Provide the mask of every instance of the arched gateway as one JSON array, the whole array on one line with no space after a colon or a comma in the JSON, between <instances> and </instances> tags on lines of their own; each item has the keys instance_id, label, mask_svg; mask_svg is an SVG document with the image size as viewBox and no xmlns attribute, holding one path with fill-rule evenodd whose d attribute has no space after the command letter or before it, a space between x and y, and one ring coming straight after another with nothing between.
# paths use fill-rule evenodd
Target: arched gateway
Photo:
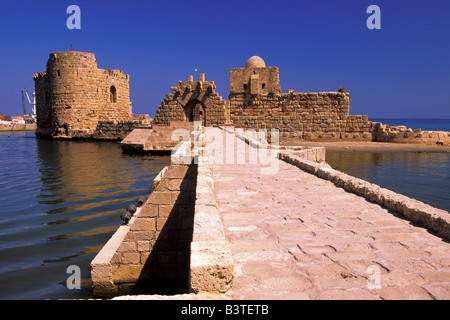
<instances>
[{"instance_id":1,"label":"arched gateway","mask_svg":"<svg viewBox=\"0 0 450 320\"><path fill-rule=\"evenodd\" d=\"M194 121L201 121L206 124L206 115L205 111L206 107L205 106L202 102L197 99L192 99L194 100L189 101L187 105L183 108L185 113L185 121L193 122Z\"/></svg>"},{"instance_id":2,"label":"arched gateway","mask_svg":"<svg viewBox=\"0 0 450 320\"><path fill-rule=\"evenodd\" d=\"M205 74L199 74L199 81L193 81L193 76L188 76L186 82L179 81L177 87L171 87L172 93L166 95L155 115L154 123L158 125L170 125L170 122L179 121L187 122L202 121L204 126L221 125L229 123L228 101L222 99L215 90L215 85L213 81L205 81Z\"/></svg>"}]
</instances>

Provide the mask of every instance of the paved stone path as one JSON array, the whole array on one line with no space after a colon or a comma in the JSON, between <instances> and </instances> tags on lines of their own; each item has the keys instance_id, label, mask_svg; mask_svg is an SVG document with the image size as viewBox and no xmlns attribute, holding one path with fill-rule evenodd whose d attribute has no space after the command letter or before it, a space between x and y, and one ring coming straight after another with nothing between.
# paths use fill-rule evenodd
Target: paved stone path
<instances>
[{"instance_id":1,"label":"paved stone path","mask_svg":"<svg viewBox=\"0 0 450 320\"><path fill-rule=\"evenodd\" d=\"M262 174L260 164L216 164L212 166L215 183L215 193L235 265L235 277L231 299L450 299L450 243L420 227L381 207L335 186L330 182L317 177L277 159L279 167L277 174ZM234 143L241 146L244 142L234 138ZM232 153L237 148L228 148Z\"/></svg>"}]
</instances>

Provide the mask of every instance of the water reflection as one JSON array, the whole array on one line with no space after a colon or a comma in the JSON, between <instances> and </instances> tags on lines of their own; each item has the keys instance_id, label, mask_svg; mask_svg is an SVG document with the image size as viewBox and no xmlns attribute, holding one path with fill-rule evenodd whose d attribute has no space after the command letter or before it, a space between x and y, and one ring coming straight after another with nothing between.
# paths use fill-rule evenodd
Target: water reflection
<instances>
[{"instance_id":1,"label":"water reflection","mask_svg":"<svg viewBox=\"0 0 450 320\"><path fill-rule=\"evenodd\" d=\"M144 156L126 155L121 152L120 145L114 142L87 142L36 140L32 132L25 134L12 134L8 139L0 135L0 182L2 186L0 193L0 200L8 210L4 210L0 216L0 299L90 298L89 288L71 292L63 285L68 276L66 270L68 266L74 264L80 266L82 279L90 279L90 262L122 222L119 217L120 212L140 195L150 193L153 178L170 162L169 156Z\"/></svg>"},{"instance_id":2,"label":"water reflection","mask_svg":"<svg viewBox=\"0 0 450 320\"><path fill-rule=\"evenodd\" d=\"M326 156L326 160L333 168L392 190L445 210L450 211L450 198L446 190L450 190L450 153L426 152L368 152L351 150L353 151L327 151Z\"/></svg>"}]
</instances>

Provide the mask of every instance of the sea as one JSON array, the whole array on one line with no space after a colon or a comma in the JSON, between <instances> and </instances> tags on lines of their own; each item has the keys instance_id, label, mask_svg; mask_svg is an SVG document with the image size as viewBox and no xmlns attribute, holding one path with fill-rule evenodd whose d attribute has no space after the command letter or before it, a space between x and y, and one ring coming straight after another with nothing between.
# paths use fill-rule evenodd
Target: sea
<instances>
[{"instance_id":1,"label":"sea","mask_svg":"<svg viewBox=\"0 0 450 320\"><path fill-rule=\"evenodd\" d=\"M343 151L326 151L326 162L335 169L365 180L396 192L421 201L437 208L450 212L450 152L444 150L428 152L391 150L387 151ZM403 125L412 129L420 128L424 130L437 131L450 131L450 119L370 119L373 121L394 126Z\"/></svg>"},{"instance_id":2,"label":"sea","mask_svg":"<svg viewBox=\"0 0 450 320\"><path fill-rule=\"evenodd\" d=\"M123 153L118 142L95 142L35 139L34 132L0 132L0 300L75 299L92 298L90 275L90 262L121 224L120 213L140 195L148 195L151 191L152 181L161 170L170 163L170 156L136 155ZM343 151L339 152L327 152L326 161L337 169L450 212L450 152L379 152ZM380 119L373 121L428 130L450 130L450 120L436 120ZM67 285L75 270L79 270L81 275L81 288L77 289Z\"/></svg>"},{"instance_id":3,"label":"sea","mask_svg":"<svg viewBox=\"0 0 450 320\"><path fill-rule=\"evenodd\" d=\"M54 141L35 138L34 132L1 132L0 140L0 300L74 299L92 298L90 275L90 262L122 223L120 215L130 203L136 204L136 198L141 195L147 196L151 191L152 181L165 166L170 164L170 156L133 155L123 153L118 142ZM81 275L81 289L72 288L75 271Z\"/></svg>"}]
</instances>

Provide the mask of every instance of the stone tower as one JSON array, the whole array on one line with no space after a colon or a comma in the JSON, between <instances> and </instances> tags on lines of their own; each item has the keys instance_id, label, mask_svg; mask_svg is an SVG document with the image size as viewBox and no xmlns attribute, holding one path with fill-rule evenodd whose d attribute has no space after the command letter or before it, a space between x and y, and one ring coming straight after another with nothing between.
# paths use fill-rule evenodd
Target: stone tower
<instances>
[{"instance_id":1,"label":"stone tower","mask_svg":"<svg viewBox=\"0 0 450 320\"><path fill-rule=\"evenodd\" d=\"M118 70L98 69L94 54L82 52L70 51L50 53L48 61L46 71L33 75L35 82L37 125L36 136L41 137L64 138L91 138L102 122L117 122L132 119L132 110L129 95L129 76Z\"/></svg>"},{"instance_id":2,"label":"stone tower","mask_svg":"<svg viewBox=\"0 0 450 320\"><path fill-rule=\"evenodd\" d=\"M230 69L230 96L237 95L251 95L255 97L262 95L281 93L281 89L279 83L279 71L278 67L266 67L264 60L257 56L253 56L248 59L244 68L234 68Z\"/></svg>"}]
</instances>

